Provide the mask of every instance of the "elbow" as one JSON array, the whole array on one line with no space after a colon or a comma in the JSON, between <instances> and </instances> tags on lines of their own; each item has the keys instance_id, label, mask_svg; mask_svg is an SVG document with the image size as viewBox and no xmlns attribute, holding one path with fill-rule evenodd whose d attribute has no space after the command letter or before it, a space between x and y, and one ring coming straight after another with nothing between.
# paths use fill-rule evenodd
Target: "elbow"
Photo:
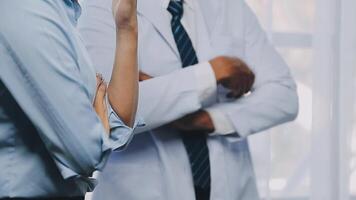
<instances>
[{"instance_id":1,"label":"elbow","mask_svg":"<svg viewBox=\"0 0 356 200\"><path fill-rule=\"evenodd\" d=\"M282 112L284 116L284 120L282 121L289 122L294 121L298 117L299 111L299 99L297 87L296 82L290 77L286 78L282 80L284 81L280 81L278 85L279 85L279 103L278 103L281 109L283 107Z\"/></svg>"},{"instance_id":2,"label":"elbow","mask_svg":"<svg viewBox=\"0 0 356 200\"><path fill-rule=\"evenodd\" d=\"M70 164L65 165L65 168L70 169L70 171L73 171L78 174L85 177L89 177L93 175L93 172L98 171L96 170L102 169L103 152L102 153L101 145L99 149L99 147L94 150L95 149L82 149L82 152L81 152L75 156ZM95 144L95 145L99 146L96 144ZM80 158L82 159L77 159Z\"/></svg>"},{"instance_id":3,"label":"elbow","mask_svg":"<svg viewBox=\"0 0 356 200\"><path fill-rule=\"evenodd\" d=\"M132 99L125 99L125 97L119 96L121 95L117 92L115 92L113 88L109 86L108 89L108 100L113 110L125 125L132 127L134 123L135 119L135 115L136 111L135 110L135 106L132 105Z\"/></svg>"},{"instance_id":4,"label":"elbow","mask_svg":"<svg viewBox=\"0 0 356 200\"><path fill-rule=\"evenodd\" d=\"M92 176L94 172L98 170L102 170L106 162L106 157L110 154L111 150L109 146L101 144L103 142L101 139L97 139L91 146L92 147L95 145L96 148L87 149L83 149L82 155L85 151L86 157L85 159L81 159L81 167L80 169L81 173L79 174L86 176Z\"/></svg>"},{"instance_id":5,"label":"elbow","mask_svg":"<svg viewBox=\"0 0 356 200\"><path fill-rule=\"evenodd\" d=\"M134 124L134 117L132 116L123 116L125 117L120 117L123 123L127 126L131 128L133 128Z\"/></svg>"},{"instance_id":6,"label":"elbow","mask_svg":"<svg viewBox=\"0 0 356 200\"><path fill-rule=\"evenodd\" d=\"M86 159L84 159L80 160L84 163L81 164L85 165L82 167L82 175L91 176L95 171L100 170L104 167L103 164L104 166L103 157L104 159L106 153L111 152L107 149L103 148L103 147L100 143L103 141L100 139L96 140L95 139L95 143L91 144L96 146L96 148L88 149L83 149L83 151L82 153L86 152Z\"/></svg>"}]
</instances>

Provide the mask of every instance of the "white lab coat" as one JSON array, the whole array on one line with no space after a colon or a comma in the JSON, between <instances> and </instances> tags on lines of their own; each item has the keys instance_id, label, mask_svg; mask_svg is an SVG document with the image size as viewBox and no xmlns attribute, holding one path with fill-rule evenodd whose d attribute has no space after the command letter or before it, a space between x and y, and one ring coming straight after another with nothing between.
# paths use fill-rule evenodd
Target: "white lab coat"
<instances>
[{"instance_id":1,"label":"white lab coat","mask_svg":"<svg viewBox=\"0 0 356 200\"><path fill-rule=\"evenodd\" d=\"M225 90L219 87L218 96L210 105L203 105L198 96L197 81L193 67L181 69L180 59L170 27L170 19L163 16L160 0L138 0L139 40L139 67L145 72L157 78L140 83L139 115L143 117L147 126L139 132L125 151L113 153L105 169L100 176L99 183L93 195L94 200L124 199L129 200L194 200L194 191L190 166L186 151L177 131L167 126L167 123L205 107L210 106L219 107L231 122L239 134L213 135L208 138L208 145L210 153L212 185L211 192L211 200L259 200L253 167L246 137L250 135L294 119L299 111L295 84L285 63L270 44L255 17L243 0L196 0L196 13L205 23L197 24L198 40L196 50L200 62L204 62L220 55L236 56L244 60L252 68L256 75L256 80L252 94L241 99L232 101L224 98ZM87 0L87 6L84 10L79 26L89 51L93 57L94 62L108 80L110 75L115 45L115 30L110 8L112 0Z\"/></svg>"}]
</instances>

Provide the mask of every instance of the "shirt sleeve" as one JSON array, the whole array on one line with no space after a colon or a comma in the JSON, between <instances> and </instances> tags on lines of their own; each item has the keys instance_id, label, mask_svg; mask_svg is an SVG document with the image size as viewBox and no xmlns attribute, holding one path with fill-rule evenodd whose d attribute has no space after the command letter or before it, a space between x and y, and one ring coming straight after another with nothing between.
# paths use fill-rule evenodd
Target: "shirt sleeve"
<instances>
[{"instance_id":1,"label":"shirt sleeve","mask_svg":"<svg viewBox=\"0 0 356 200\"><path fill-rule=\"evenodd\" d=\"M135 132L140 133L157 128L198 110L203 107L203 98L206 97L210 98L206 91L211 91L210 84L198 83L203 77L197 74L196 68L203 68L204 65L199 64L175 71L166 75L157 77L140 83L140 92L138 114L142 116L146 125L142 128L137 128ZM209 101L205 101L206 104Z\"/></svg>"},{"instance_id":2,"label":"shirt sleeve","mask_svg":"<svg viewBox=\"0 0 356 200\"><path fill-rule=\"evenodd\" d=\"M113 148L118 148L124 143L114 141L118 138L114 132L112 139L108 137L97 115L92 107L89 88L84 85L83 75L79 73L87 67L78 65L78 56L81 52L76 47L76 42L72 35L74 28L70 26L61 1L7 1L6 8L1 5L0 12L4 18L11 18L11 20L1 20L0 37L0 77L14 98L36 128L39 135L56 164L64 179L79 177L89 178L93 172L102 168ZM131 129L124 129L125 134L130 134ZM119 127L119 121L115 127Z\"/></svg>"},{"instance_id":3,"label":"shirt sleeve","mask_svg":"<svg viewBox=\"0 0 356 200\"><path fill-rule=\"evenodd\" d=\"M110 148L111 148L115 151L117 151L124 150L128 145L132 139L133 137L135 128L141 128L145 126L144 120L140 117L138 116L137 115L134 123L133 128L130 127L126 125L125 124L113 109L108 102L109 119L110 129L110 134L109 138L106 142Z\"/></svg>"},{"instance_id":4,"label":"shirt sleeve","mask_svg":"<svg viewBox=\"0 0 356 200\"><path fill-rule=\"evenodd\" d=\"M139 98L138 115L143 118L146 126L137 128L135 132L140 133L157 128L198 110L205 106L214 100L214 96L216 89L216 85L215 76L208 62L203 62L196 65L177 70L167 74L144 81L139 83L140 91ZM114 62L113 56L115 52L115 26L112 18L111 5L111 1L107 0L103 1L99 0L87 1L83 7L83 17L78 21L78 26L89 53L93 59L94 64L99 72L103 74L106 79L110 79L112 71L112 67Z\"/></svg>"},{"instance_id":5,"label":"shirt sleeve","mask_svg":"<svg viewBox=\"0 0 356 200\"><path fill-rule=\"evenodd\" d=\"M287 65L270 42L265 33L259 24L256 17L244 1L226 1L225 7L228 13L233 12L234 9L238 8L241 15L241 21L236 22L224 17L221 21L226 22L227 27L221 30L230 30L234 27L241 27L243 24L243 45L244 53L242 58L254 72L256 76L254 85L250 94L233 101L219 103L218 108L229 118L238 134L230 134L231 141L238 141L251 135L290 121L294 120L298 113L298 97L296 84Z\"/></svg>"},{"instance_id":6,"label":"shirt sleeve","mask_svg":"<svg viewBox=\"0 0 356 200\"><path fill-rule=\"evenodd\" d=\"M194 66L195 74L197 81L197 86L199 94L198 95L203 107L213 104L216 100L217 84L215 75L209 62L204 62Z\"/></svg>"},{"instance_id":7,"label":"shirt sleeve","mask_svg":"<svg viewBox=\"0 0 356 200\"><path fill-rule=\"evenodd\" d=\"M225 115L223 111L218 108L218 106L213 106L205 109L209 114L212 120L215 130L214 132L209 135L227 135L235 133L236 131L233 124L230 120L228 116Z\"/></svg>"}]
</instances>

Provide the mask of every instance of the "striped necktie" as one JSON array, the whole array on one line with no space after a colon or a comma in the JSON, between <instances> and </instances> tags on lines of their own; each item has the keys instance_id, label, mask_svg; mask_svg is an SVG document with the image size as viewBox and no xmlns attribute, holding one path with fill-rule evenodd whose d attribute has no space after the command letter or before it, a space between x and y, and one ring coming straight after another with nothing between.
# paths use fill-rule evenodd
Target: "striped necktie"
<instances>
[{"instance_id":1,"label":"striped necktie","mask_svg":"<svg viewBox=\"0 0 356 200\"><path fill-rule=\"evenodd\" d=\"M193 178L195 188L196 187L206 190L210 189L210 169L209 152L205 133L181 133L182 137L190 162ZM186 67L194 65L198 63L198 59L194 48L191 40L189 36L181 23L181 19L183 15L183 5L182 1L177 1L171 0L169 4L168 11L172 14L171 26L174 37L180 56L182 64L182 67Z\"/></svg>"}]
</instances>

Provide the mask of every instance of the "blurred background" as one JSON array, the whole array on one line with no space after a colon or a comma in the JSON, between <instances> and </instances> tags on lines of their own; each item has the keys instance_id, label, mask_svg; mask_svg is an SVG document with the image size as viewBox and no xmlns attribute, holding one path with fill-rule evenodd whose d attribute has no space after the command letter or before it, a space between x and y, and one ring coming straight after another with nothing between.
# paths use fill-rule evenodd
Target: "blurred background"
<instances>
[{"instance_id":1,"label":"blurred background","mask_svg":"<svg viewBox=\"0 0 356 200\"><path fill-rule=\"evenodd\" d=\"M298 84L300 107L299 117L295 122L278 127L261 134L257 134L249 139L257 174L260 193L264 199L303 200L343 200L356 199L356 99L355 95L356 91L356 0L245 0L255 12L273 43L289 65Z\"/></svg>"}]
</instances>

